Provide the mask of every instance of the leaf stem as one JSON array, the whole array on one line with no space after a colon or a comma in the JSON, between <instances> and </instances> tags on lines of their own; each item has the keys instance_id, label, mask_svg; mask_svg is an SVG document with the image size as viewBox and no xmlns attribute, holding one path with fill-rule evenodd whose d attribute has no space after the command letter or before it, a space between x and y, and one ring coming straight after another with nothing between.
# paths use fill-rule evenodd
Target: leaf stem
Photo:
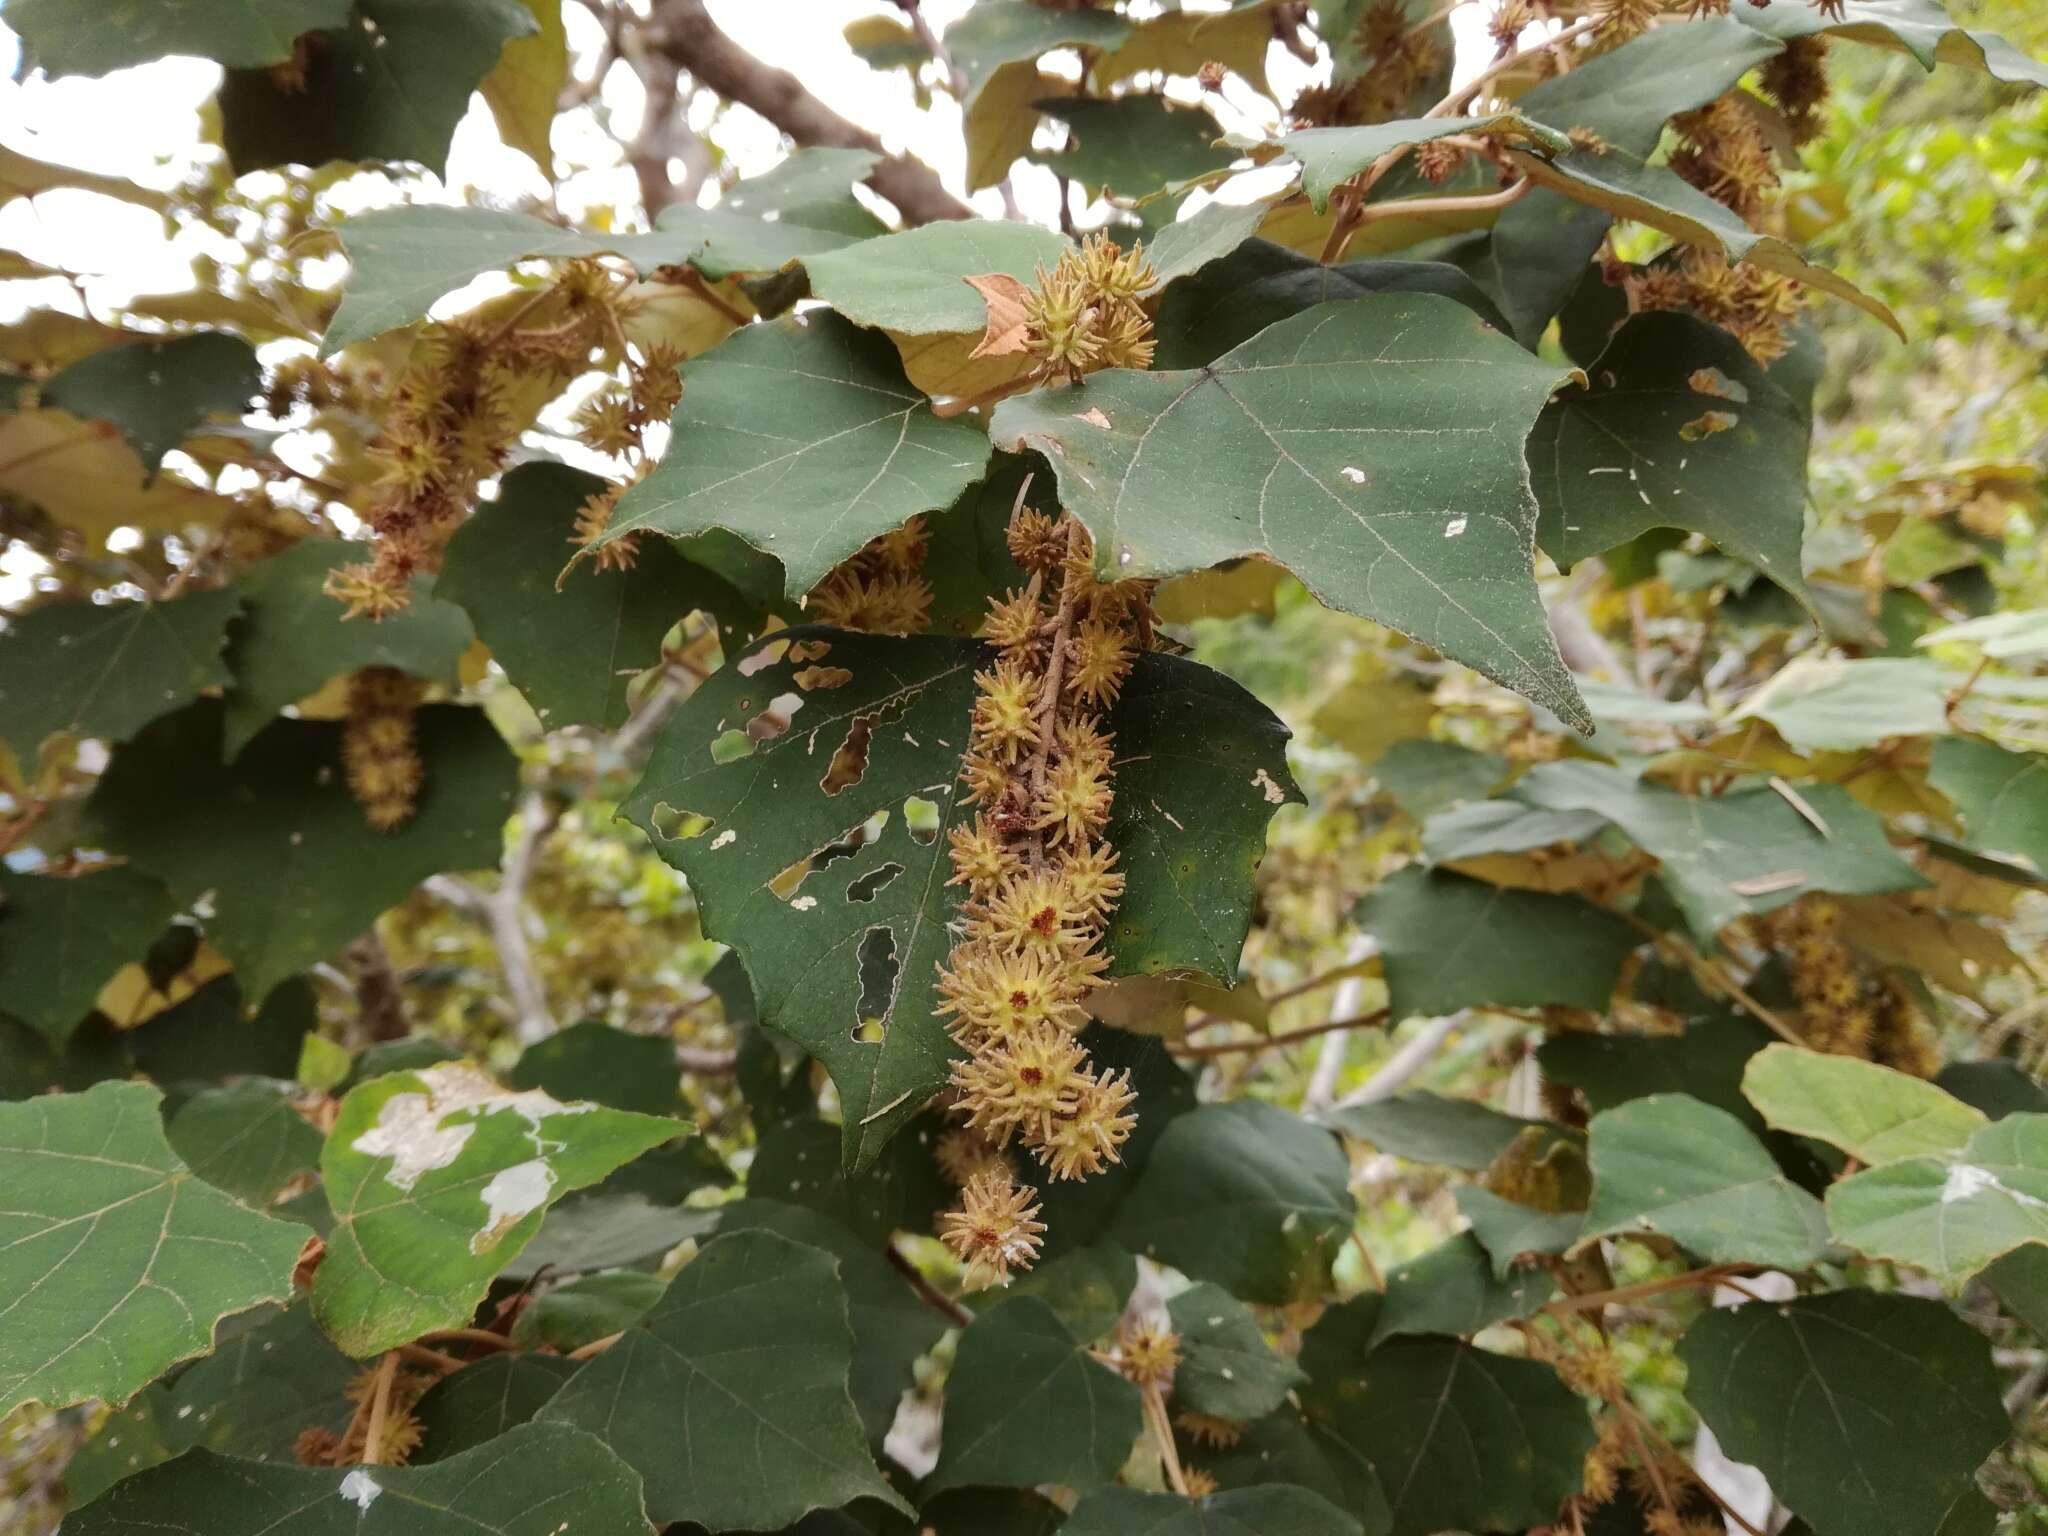
<instances>
[{"instance_id":1,"label":"leaf stem","mask_svg":"<svg viewBox=\"0 0 2048 1536\"><path fill-rule=\"evenodd\" d=\"M499 1350L510 1350L515 1347L504 1335L479 1328L455 1328L433 1331L420 1335L418 1342L440 1342L463 1343L482 1346Z\"/></svg>"},{"instance_id":2,"label":"leaf stem","mask_svg":"<svg viewBox=\"0 0 2048 1536\"><path fill-rule=\"evenodd\" d=\"M902 1275L921 1300L957 1327L965 1327L973 1321L973 1314L958 1301L937 1289L918 1267L892 1242L884 1245L884 1254L889 1263Z\"/></svg>"},{"instance_id":3,"label":"leaf stem","mask_svg":"<svg viewBox=\"0 0 2048 1536\"><path fill-rule=\"evenodd\" d=\"M362 1465L373 1466L381 1463L381 1446L389 1416L392 1392L401 1352L395 1349L386 1352L380 1361L371 1388L369 1417L366 1428L362 1458Z\"/></svg>"},{"instance_id":4,"label":"leaf stem","mask_svg":"<svg viewBox=\"0 0 2048 1536\"><path fill-rule=\"evenodd\" d=\"M1148 1384L1140 1389L1147 1421L1157 1442L1168 1483L1175 1493L1188 1498L1189 1492L1184 1471L1180 1463L1176 1444L1159 1389L1156 1385Z\"/></svg>"},{"instance_id":5,"label":"leaf stem","mask_svg":"<svg viewBox=\"0 0 2048 1536\"><path fill-rule=\"evenodd\" d=\"M1755 1267L1747 1265L1717 1265L1607 1290L1564 1297L1546 1304L1538 1310L1545 1315L1560 1316L1578 1312L1591 1311L1672 1292L1721 1283L1731 1276L1755 1272Z\"/></svg>"},{"instance_id":6,"label":"leaf stem","mask_svg":"<svg viewBox=\"0 0 2048 1536\"><path fill-rule=\"evenodd\" d=\"M1310 1026L1270 1036L1194 1045L1184 1043L1170 1047L1173 1053L1184 1058L1201 1059L1243 1052L1250 1052L1282 1047L1313 1037L1351 1028L1384 1026L1388 1021L1389 1011L1383 1008L1372 1012Z\"/></svg>"}]
</instances>

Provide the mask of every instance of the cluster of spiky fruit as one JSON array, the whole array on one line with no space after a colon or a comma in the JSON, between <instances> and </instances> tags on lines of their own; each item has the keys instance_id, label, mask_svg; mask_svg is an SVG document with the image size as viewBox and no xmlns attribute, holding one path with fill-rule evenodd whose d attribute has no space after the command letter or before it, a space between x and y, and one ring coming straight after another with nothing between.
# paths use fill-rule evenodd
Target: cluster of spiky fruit
<instances>
[{"instance_id":1,"label":"cluster of spiky fruit","mask_svg":"<svg viewBox=\"0 0 2048 1536\"><path fill-rule=\"evenodd\" d=\"M1906 990L1891 976L1867 976L1839 935L1843 910L1833 899L1811 895L1768 916L1760 928L1782 959L1791 992L1799 1005L1799 1027L1807 1043L1816 1050L1865 1058L1920 1077L1932 1077L1942 1064L1938 1047Z\"/></svg>"},{"instance_id":2,"label":"cluster of spiky fruit","mask_svg":"<svg viewBox=\"0 0 2048 1536\"><path fill-rule=\"evenodd\" d=\"M1138 242L1127 252L1099 232L1065 249L1051 273L1041 265L1037 270L1037 286L1023 298L1027 350L1041 360L1044 377L1075 380L1096 369L1111 367L1142 369L1150 366L1154 349L1151 319L1141 304L1142 297L1157 284L1157 275Z\"/></svg>"},{"instance_id":3,"label":"cluster of spiky fruit","mask_svg":"<svg viewBox=\"0 0 2048 1536\"><path fill-rule=\"evenodd\" d=\"M361 1464L392 1466L407 1464L421 1442L422 1429L413 1411L419 1400L438 1378L434 1374L394 1369L385 1361L362 1370L345 1389L346 1398L356 1406L350 1422L340 1434L317 1426L302 1431L295 1442L294 1455L299 1464L317 1467L340 1467ZM382 1420L375 1409L380 1390L383 1398ZM377 1443L369 1442L374 1423Z\"/></svg>"},{"instance_id":4,"label":"cluster of spiky fruit","mask_svg":"<svg viewBox=\"0 0 2048 1536\"><path fill-rule=\"evenodd\" d=\"M1032 1188L1018 1182L1009 1152L1017 1144L1051 1179L1082 1179L1115 1162L1135 1122L1129 1074L1094 1070L1077 1036L1086 1022L1082 1002L1108 968L1102 937L1125 884L1104 834L1112 804L1112 743L1100 725L1149 634L1146 583L1096 581L1089 538L1077 522L1028 510L1020 499L1007 538L1030 582L993 606L981 631L997 647L993 663L979 675L963 776L974 819L950 832L951 884L965 888L958 942L940 972L941 1014L966 1054L952 1069L952 1110L966 1122L941 1142L940 1163L963 1186L960 1208L942 1217L941 1237L965 1263L970 1288L999 1284L1035 1259L1043 1230Z\"/></svg>"},{"instance_id":5,"label":"cluster of spiky fruit","mask_svg":"<svg viewBox=\"0 0 2048 1536\"><path fill-rule=\"evenodd\" d=\"M922 572L928 537L923 518L915 519L870 541L861 550L828 573L806 600L807 613L819 622L876 634L913 634L925 628L934 595Z\"/></svg>"},{"instance_id":6,"label":"cluster of spiky fruit","mask_svg":"<svg viewBox=\"0 0 2048 1536\"><path fill-rule=\"evenodd\" d=\"M1437 76L1445 60L1435 19L1413 17L1401 0L1374 0L1359 17L1351 37L1356 53L1370 61L1363 70L1349 79L1303 89L1289 107L1289 116L1298 126L1349 126L1381 122L1405 115L1413 97Z\"/></svg>"},{"instance_id":7,"label":"cluster of spiky fruit","mask_svg":"<svg viewBox=\"0 0 2048 1536\"><path fill-rule=\"evenodd\" d=\"M368 667L354 674L349 687L348 712L343 733L342 756L348 784L372 828L392 832L409 820L416 808L424 771L415 743L414 713L421 696L421 685L405 672L385 667Z\"/></svg>"}]
</instances>

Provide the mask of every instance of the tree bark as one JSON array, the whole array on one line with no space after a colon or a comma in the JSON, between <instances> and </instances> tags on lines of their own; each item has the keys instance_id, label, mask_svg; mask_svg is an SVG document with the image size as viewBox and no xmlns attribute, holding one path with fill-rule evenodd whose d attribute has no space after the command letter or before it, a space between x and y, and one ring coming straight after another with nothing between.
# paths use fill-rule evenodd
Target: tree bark
<instances>
[{"instance_id":1,"label":"tree bark","mask_svg":"<svg viewBox=\"0 0 2048 1536\"><path fill-rule=\"evenodd\" d=\"M865 181L898 209L907 225L974 217L973 210L947 191L932 168L909 156L889 156L878 136L839 115L810 93L794 75L756 60L715 26L702 0L656 0L650 20L638 29L645 45L664 54L704 87L731 101L746 105L790 136L798 145L868 150L884 157Z\"/></svg>"}]
</instances>

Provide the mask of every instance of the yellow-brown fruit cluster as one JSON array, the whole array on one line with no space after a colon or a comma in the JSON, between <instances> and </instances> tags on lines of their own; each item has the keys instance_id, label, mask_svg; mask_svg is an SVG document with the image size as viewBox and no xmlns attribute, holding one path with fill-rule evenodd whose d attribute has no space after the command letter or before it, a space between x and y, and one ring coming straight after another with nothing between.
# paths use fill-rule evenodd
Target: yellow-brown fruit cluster
<instances>
[{"instance_id":1,"label":"yellow-brown fruit cluster","mask_svg":"<svg viewBox=\"0 0 2048 1536\"><path fill-rule=\"evenodd\" d=\"M1809 896L1765 919L1764 933L1781 957L1799 1012L1800 1031L1813 1049L1872 1060L1916 1076L1931 1077L1941 1068L1940 1049L1907 990L1892 978L1867 976L1839 935L1842 913L1839 904L1825 896Z\"/></svg>"},{"instance_id":2,"label":"yellow-brown fruit cluster","mask_svg":"<svg viewBox=\"0 0 2048 1536\"><path fill-rule=\"evenodd\" d=\"M1026 348L1041 360L1045 377L1075 379L1104 367L1149 368L1153 354L1152 323L1140 300L1158 281L1140 243L1123 252L1107 235L1098 233L1064 251L1052 272L1037 268L1037 286L1025 297Z\"/></svg>"},{"instance_id":3,"label":"yellow-brown fruit cluster","mask_svg":"<svg viewBox=\"0 0 2048 1536\"><path fill-rule=\"evenodd\" d=\"M921 573L929 536L922 518L913 518L907 524L877 537L828 573L806 600L807 611L816 621L844 628L879 634L913 634L925 628L934 594Z\"/></svg>"},{"instance_id":4,"label":"yellow-brown fruit cluster","mask_svg":"<svg viewBox=\"0 0 2048 1536\"><path fill-rule=\"evenodd\" d=\"M385 617L407 606L412 576L437 569L445 543L473 507L478 482L498 472L532 408L588 367L595 351L624 352L616 306L625 279L593 260L567 263L549 286L516 303L504 319L494 307L427 330L392 392L382 431L370 450L381 471L363 515L376 536L373 560L335 569L326 582L327 593L348 605L349 616Z\"/></svg>"},{"instance_id":5,"label":"yellow-brown fruit cluster","mask_svg":"<svg viewBox=\"0 0 2048 1536\"><path fill-rule=\"evenodd\" d=\"M682 352L665 343L655 343L637 358L621 347L628 382L623 386L614 383L590 397L576 412L574 422L579 440L596 452L627 461L628 477L589 497L579 511L569 542L582 547L604 532L622 495L651 471L653 464L644 444L647 427L667 422L682 397ZM636 534L628 534L599 546L592 557L598 570L630 569L636 554Z\"/></svg>"},{"instance_id":6,"label":"yellow-brown fruit cluster","mask_svg":"<svg viewBox=\"0 0 2048 1536\"><path fill-rule=\"evenodd\" d=\"M341 1435L317 1425L301 1432L294 1445L295 1458L302 1466L335 1467L365 1463L390 1466L407 1464L421 1442L422 1429L413 1411L418 1401L438 1378L430 1374L393 1370L384 1389L385 1407L374 1448L368 1442L382 1369L382 1364L362 1370L344 1390L357 1409Z\"/></svg>"},{"instance_id":7,"label":"yellow-brown fruit cluster","mask_svg":"<svg viewBox=\"0 0 2048 1536\"><path fill-rule=\"evenodd\" d=\"M1664 0L1593 0L1590 14L1598 20L1594 44L1603 49L1610 49L1643 34L1653 26L1665 10Z\"/></svg>"},{"instance_id":8,"label":"yellow-brown fruit cluster","mask_svg":"<svg viewBox=\"0 0 2048 1536\"><path fill-rule=\"evenodd\" d=\"M1098 720L1122 687L1147 626L1145 585L1095 581L1087 536L1077 523L1022 508L1021 500L1009 532L1010 551L1030 573L1029 585L993 606L982 631L997 647L992 664L979 674L963 776L975 819L949 833L954 885L965 887L960 938L939 974L940 1013L967 1054L952 1069L953 1107L966 1126L940 1148L948 1173L962 1183L962 1206L942 1219L941 1236L966 1265L969 1288L998 1284L1036 1259L1041 1231L1032 1189L1017 1182L1006 1151L1015 1142L1053 1179L1083 1179L1115 1161L1135 1122L1129 1077L1094 1069L1077 1037L1086 1020L1081 1003L1107 970L1102 936L1125 884L1103 835L1112 806L1111 745Z\"/></svg>"},{"instance_id":9,"label":"yellow-brown fruit cluster","mask_svg":"<svg viewBox=\"0 0 2048 1536\"><path fill-rule=\"evenodd\" d=\"M1401 0L1374 0L1361 15L1352 35L1358 51L1372 62L1352 80L1302 90L1289 108L1289 117L1301 126L1348 126L1382 122L1407 114L1412 98L1433 82L1445 60L1436 38L1437 20L1411 16Z\"/></svg>"},{"instance_id":10,"label":"yellow-brown fruit cluster","mask_svg":"<svg viewBox=\"0 0 2048 1536\"><path fill-rule=\"evenodd\" d=\"M1824 129L1822 114L1830 86L1826 68L1828 39L1822 34L1792 40L1782 51L1765 62L1759 73L1760 86L1781 108L1794 144L1804 145L1818 137Z\"/></svg>"},{"instance_id":11,"label":"yellow-brown fruit cluster","mask_svg":"<svg viewBox=\"0 0 2048 1536\"><path fill-rule=\"evenodd\" d=\"M1784 355L1790 344L1790 328L1803 306L1802 288L1792 279L1749 263L1730 264L1720 252L1688 245L1665 263L1619 272L1633 311L1686 310L1733 333L1759 362L1768 363ZM1734 211L1754 227L1773 233L1780 220L1774 197L1779 181L1774 157L1752 110L1733 92L1672 121L1686 141L1670 158L1670 167L1692 185Z\"/></svg>"},{"instance_id":12,"label":"yellow-brown fruit cluster","mask_svg":"<svg viewBox=\"0 0 2048 1536\"><path fill-rule=\"evenodd\" d=\"M403 825L414 813L423 780L423 766L415 744L414 713L422 691L417 681L396 668L370 667L356 673L351 682L342 753L349 786L373 829L389 832Z\"/></svg>"}]
</instances>

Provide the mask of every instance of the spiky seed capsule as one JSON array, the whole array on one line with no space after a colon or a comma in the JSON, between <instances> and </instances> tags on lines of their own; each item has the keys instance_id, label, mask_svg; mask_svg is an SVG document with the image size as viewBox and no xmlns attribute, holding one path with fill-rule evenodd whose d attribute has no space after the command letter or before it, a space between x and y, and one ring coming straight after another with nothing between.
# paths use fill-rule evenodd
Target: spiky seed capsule
<instances>
[{"instance_id":1,"label":"spiky seed capsule","mask_svg":"<svg viewBox=\"0 0 2048 1536\"><path fill-rule=\"evenodd\" d=\"M1135 1385L1163 1393L1170 1390L1180 1359L1179 1337L1170 1329L1152 1320L1134 1321L1127 1319L1118 1329L1112 1352L1118 1371Z\"/></svg>"},{"instance_id":2,"label":"spiky seed capsule","mask_svg":"<svg viewBox=\"0 0 2048 1536\"><path fill-rule=\"evenodd\" d=\"M1039 731L1037 715L1040 680L1035 673L1012 661L1004 660L993 669L975 674L978 693L971 723L979 749L1009 761L1015 759L1037 742Z\"/></svg>"},{"instance_id":3,"label":"spiky seed capsule","mask_svg":"<svg viewBox=\"0 0 2048 1536\"><path fill-rule=\"evenodd\" d=\"M971 1291L1007 1284L1013 1267L1028 1268L1038 1256L1045 1227L1037 1218L1040 1208L1033 1200L1033 1191L997 1169L976 1174L962 1190L962 1209L942 1215L940 1239L967 1265L962 1284Z\"/></svg>"},{"instance_id":4,"label":"spiky seed capsule","mask_svg":"<svg viewBox=\"0 0 2048 1536\"><path fill-rule=\"evenodd\" d=\"M1242 1437L1245 1425L1240 1422L1183 1408L1175 1414L1174 1421L1197 1444L1214 1449L1227 1449L1236 1445Z\"/></svg>"}]
</instances>

